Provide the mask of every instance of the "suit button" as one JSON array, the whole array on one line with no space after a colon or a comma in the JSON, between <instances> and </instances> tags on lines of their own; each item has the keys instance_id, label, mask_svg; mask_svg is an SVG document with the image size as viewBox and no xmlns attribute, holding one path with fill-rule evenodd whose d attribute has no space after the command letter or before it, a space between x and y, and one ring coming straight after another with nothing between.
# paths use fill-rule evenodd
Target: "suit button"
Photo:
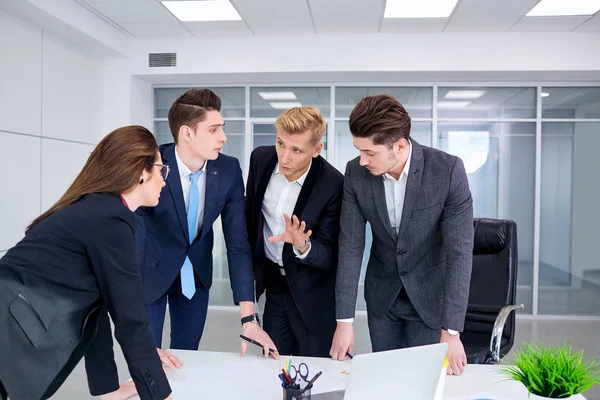
<instances>
[{"instance_id":1,"label":"suit button","mask_svg":"<svg viewBox=\"0 0 600 400\"><path fill-rule=\"evenodd\" d=\"M145 376L146 378L150 378L151 376L151 374L150 373L146 373Z\"/></svg>"},{"instance_id":2,"label":"suit button","mask_svg":"<svg viewBox=\"0 0 600 400\"><path fill-rule=\"evenodd\" d=\"M154 386L155 385L155 381L153 380L151 381L150 382L150 386Z\"/></svg>"},{"instance_id":3,"label":"suit button","mask_svg":"<svg viewBox=\"0 0 600 400\"><path fill-rule=\"evenodd\" d=\"M406 253L406 251L402 251L400 250L396 253L399 255L405 255Z\"/></svg>"},{"instance_id":4,"label":"suit button","mask_svg":"<svg viewBox=\"0 0 600 400\"><path fill-rule=\"evenodd\" d=\"M403 271L401 273L400 271L400 276L404 276L407 274L405 273L407 272Z\"/></svg>"}]
</instances>

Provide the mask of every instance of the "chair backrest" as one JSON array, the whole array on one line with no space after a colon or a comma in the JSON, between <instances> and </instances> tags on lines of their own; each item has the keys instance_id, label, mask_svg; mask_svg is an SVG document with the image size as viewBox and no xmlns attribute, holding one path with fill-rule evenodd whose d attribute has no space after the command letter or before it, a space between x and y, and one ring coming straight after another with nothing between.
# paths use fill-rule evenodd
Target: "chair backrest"
<instances>
[{"instance_id":1,"label":"chair backrest","mask_svg":"<svg viewBox=\"0 0 600 400\"><path fill-rule=\"evenodd\" d=\"M491 335L496 317L501 309L506 305L514 304L516 300L517 266L518 260L516 223L510 220L488 219L477 219L473 219L474 231L473 265L465 327L465 332L487 333ZM506 321L503 336L512 343L514 339L515 329L515 313L513 312Z\"/></svg>"}]
</instances>

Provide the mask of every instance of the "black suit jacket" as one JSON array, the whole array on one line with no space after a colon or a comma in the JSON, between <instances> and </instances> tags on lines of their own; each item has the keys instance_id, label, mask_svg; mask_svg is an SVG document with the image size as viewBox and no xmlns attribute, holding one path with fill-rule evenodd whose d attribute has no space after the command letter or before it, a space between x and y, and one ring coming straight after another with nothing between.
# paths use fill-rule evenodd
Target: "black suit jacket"
<instances>
[{"instance_id":1,"label":"black suit jacket","mask_svg":"<svg viewBox=\"0 0 600 400\"><path fill-rule=\"evenodd\" d=\"M313 333L334 332L336 323L335 316L335 283L338 249L339 221L343 188L343 175L320 156L312 160L312 164L295 206L294 213L301 221L305 221L307 231L312 229L311 250L305 259L300 260L296 257L291 244L285 243L282 258L288 281L293 297L305 324ZM264 218L261 209L267 186L277 163L277 154L274 146L257 147L252 153L246 195L246 213L249 239L252 250L258 300L264 290L265 258L263 231Z\"/></svg>"},{"instance_id":2,"label":"black suit jacket","mask_svg":"<svg viewBox=\"0 0 600 400\"><path fill-rule=\"evenodd\" d=\"M50 215L27 232L25 237L0 260L0 353L6 362L0 363L0 380L13 400L37 400L50 397L60 386L84 355L91 395L97 395L118 389L119 385L113 350L112 334L107 311L115 323L115 335L122 348L133 380L142 399L164 400L171 391L151 336L135 254L134 238L137 222L135 216L122 202L120 197L108 194L92 194L65 208Z\"/></svg>"}]
</instances>

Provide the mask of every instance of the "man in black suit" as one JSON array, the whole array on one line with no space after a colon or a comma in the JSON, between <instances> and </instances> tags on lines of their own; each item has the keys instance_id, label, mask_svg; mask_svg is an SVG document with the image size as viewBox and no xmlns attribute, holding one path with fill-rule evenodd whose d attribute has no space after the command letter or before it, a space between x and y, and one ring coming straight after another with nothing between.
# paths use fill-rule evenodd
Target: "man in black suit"
<instances>
[{"instance_id":1,"label":"man in black suit","mask_svg":"<svg viewBox=\"0 0 600 400\"><path fill-rule=\"evenodd\" d=\"M251 156L246 196L247 202L247 223L256 281L257 299L266 289L266 302L264 314L264 328L274 342L281 354L293 354L303 356L327 357L336 326L335 313L335 285L340 211L344 176L319 155L323 146L321 139L327 127L318 109L311 107L295 107L282 113L276 121L277 135L275 146L256 147Z\"/></svg>"}]
</instances>

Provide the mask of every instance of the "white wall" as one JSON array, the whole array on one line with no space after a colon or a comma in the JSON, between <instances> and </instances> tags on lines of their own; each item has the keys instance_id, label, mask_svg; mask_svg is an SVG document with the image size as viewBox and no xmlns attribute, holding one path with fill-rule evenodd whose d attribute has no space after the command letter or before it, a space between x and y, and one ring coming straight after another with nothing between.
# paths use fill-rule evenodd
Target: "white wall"
<instances>
[{"instance_id":1,"label":"white wall","mask_svg":"<svg viewBox=\"0 0 600 400\"><path fill-rule=\"evenodd\" d=\"M4 180L0 190L3 206L0 210L0 253L11 247L23 237L25 227L37 216L55 202L66 189L80 170L95 145L103 137L102 125L103 60L86 57L82 49L71 47L48 35L39 29L0 12L0 37L11 39L0 41L0 53L7 62L0 63L0 147L3 151Z\"/></svg>"},{"instance_id":2,"label":"white wall","mask_svg":"<svg viewBox=\"0 0 600 400\"><path fill-rule=\"evenodd\" d=\"M443 71L446 75L458 71L600 71L600 34L566 32L538 32L534 33L510 33L454 34L450 33L430 34L320 35L265 37L245 37L185 40L137 41L131 50L132 75L156 75L282 73L365 71L375 72L394 71L426 72ZM177 67L165 68L148 68L148 55L152 52L177 52Z\"/></svg>"}]
</instances>

